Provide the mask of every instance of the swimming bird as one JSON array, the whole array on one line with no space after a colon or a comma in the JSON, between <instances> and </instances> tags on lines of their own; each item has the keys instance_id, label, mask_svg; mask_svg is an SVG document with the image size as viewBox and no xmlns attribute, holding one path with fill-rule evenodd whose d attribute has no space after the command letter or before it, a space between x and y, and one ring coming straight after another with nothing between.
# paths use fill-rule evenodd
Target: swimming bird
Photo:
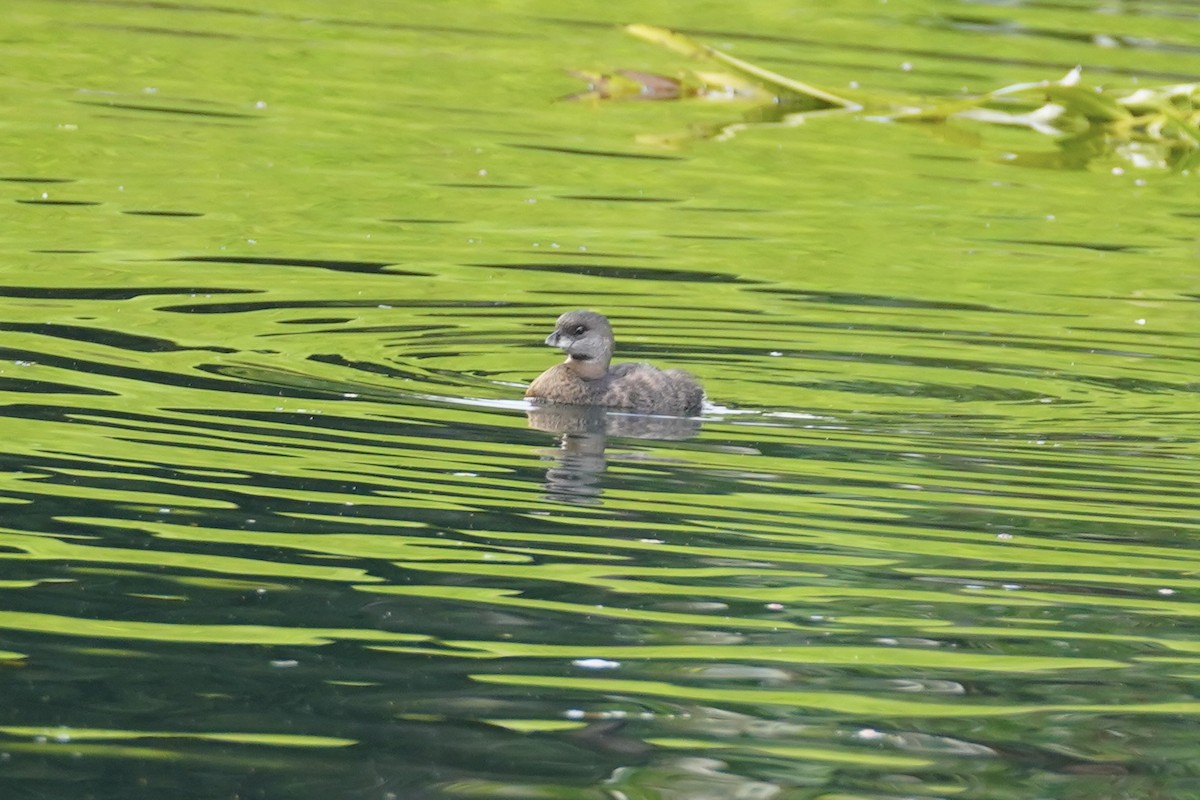
<instances>
[{"instance_id":1,"label":"swimming bird","mask_svg":"<svg viewBox=\"0 0 1200 800\"><path fill-rule=\"evenodd\" d=\"M558 318L555 329L546 339L546 344L560 348L567 353L567 359L543 372L527 389L525 397L536 401L613 408L645 413L690 417L699 413L704 395L702 387L691 374L679 369L662 370L645 363L621 363L610 366L614 345L612 328L607 318L594 311L578 310L565 313Z\"/></svg>"}]
</instances>

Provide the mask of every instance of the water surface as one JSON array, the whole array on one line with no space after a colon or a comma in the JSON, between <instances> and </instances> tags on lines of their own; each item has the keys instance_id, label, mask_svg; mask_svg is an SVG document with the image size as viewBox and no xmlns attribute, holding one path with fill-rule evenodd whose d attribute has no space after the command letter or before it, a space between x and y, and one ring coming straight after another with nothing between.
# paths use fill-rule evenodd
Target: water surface
<instances>
[{"instance_id":1,"label":"water surface","mask_svg":"<svg viewBox=\"0 0 1200 800\"><path fill-rule=\"evenodd\" d=\"M677 71L690 65L619 33L630 20L680 27L741 57L819 84L936 97L1061 76L1078 63L1099 84L1192 81L1200 71L1200 20L1185 7L966 3L718 5L616 4L570 12L553 3L404 4L270 2L257 11L201 3L16 2L9 14L0 196L8 220L0 244L0 430L3 434L0 608L0 783L12 796L41 797L1072 798L1189 797L1196 779L1198 444L1196 178L1102 154L1079 169L1011 154L1057 153L1052 137L979 123L911 127L843 114L792 127L750 126L721 141L683 136L744 112L718 103L555 103L580 87L566 69ZM541 343L560 311L591 306L613 317L621 357L690 369L707 385L710 404L697 421L530 413L522 387L559 356Z\"/></svg>"}]
</instances>

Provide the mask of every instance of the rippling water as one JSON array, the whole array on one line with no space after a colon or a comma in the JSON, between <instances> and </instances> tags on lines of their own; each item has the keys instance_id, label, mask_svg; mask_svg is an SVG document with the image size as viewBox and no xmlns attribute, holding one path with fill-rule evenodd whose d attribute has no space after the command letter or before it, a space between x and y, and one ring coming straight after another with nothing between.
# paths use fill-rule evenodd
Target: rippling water
<instances>
[{"instance_id":1,"label":"rippling water","mask_svg":"<svg viewBox=\"0 0 1200 800\"><path fill-rule=\"evenodd\" d=\"M741 9L613 6L591 18L548 5L391 8L274 2L266 12L190 4L18 2L12 16L0 200L9 207L0 260L0 508L1 787L12 797L1135 798L1192 796L1197 775L1200 477L1195 178L1148 169L1032 170L1004 163L1003 152L1055 147L1033 131L923 128L832 118L666 149L653 135L710 123L729 109L687 104L552 104L573 89L567 67L679 69L669 56L623 38L612 23L634 19L689 27L744 57L829 85L856 81L894 91L943 95L1060 75L1077 63L1108 81L1186 80L1200 72L1200 21L1185 8L961 4ZM561 310L592 306L614 319L620 357L690 369L708 388L706 411L693 421L527 407L522 387L559 356L541 343Z\"/></svg>"}]
</instances>

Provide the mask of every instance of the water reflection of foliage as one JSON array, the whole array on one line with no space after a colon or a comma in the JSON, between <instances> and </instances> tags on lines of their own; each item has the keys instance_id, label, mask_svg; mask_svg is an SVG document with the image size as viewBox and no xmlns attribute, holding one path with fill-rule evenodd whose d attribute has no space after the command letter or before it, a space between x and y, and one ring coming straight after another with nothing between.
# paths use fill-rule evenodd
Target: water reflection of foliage
<instances>
[{"instance_id":1,"label":"water reflection of foliage","mask_svg":"<svg viewBox=\"0 0 1200 800\"><path fill-rule=\"evenodd\" d=\"M697 127L683 134L641 137L646 141L670 146L689 139L726 139L749 127L768 125L798 125L819 114L856 113L876 121L918 123L943 127L952 119L966 119L997 125L1022 127L1057 138L1057 153L1007 153L1003 160L1028 167L1082 168L1102 159L1114 159L1134 167L1188 171L1200 164L1200 83L1122 89L1083 84L1078 66L1061 79L1011 85L979 95L934 100L884 96L861 91L837 93L780 75L701 43L678 32L637 23L624 28L629 34L686 56L719 65L722 71L683 70L677 78L630 70L602 73L572 71L588 83L588 90L569 97L574 100L663 100L692 99L753 104L738 121ZM982 144L982 135L966 135L972 144ZM963 139L963 131L942 138Z\"/></svg>"}]
</instances>

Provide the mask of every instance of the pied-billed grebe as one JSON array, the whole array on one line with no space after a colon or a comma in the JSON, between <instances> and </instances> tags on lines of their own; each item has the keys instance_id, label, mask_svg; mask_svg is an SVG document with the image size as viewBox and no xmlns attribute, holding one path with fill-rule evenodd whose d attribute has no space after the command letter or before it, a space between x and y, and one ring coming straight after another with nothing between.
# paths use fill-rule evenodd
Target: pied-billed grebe
<instances>
[{"instance_id":1,"label":"pied-billed grebe","mask_svg":"<svg viewBox=\"0 0 1200 800\"><path fill-rule=\"evenodd\" d=\"M647 413L681 416L698 415L705 393L694 377L681 369L662 370L645 363L622 363L610 366L614 343L611 325L603 315L592 311L569 311L558 318L554 332L547 337L546 344L560 348L567 353L566 361L551 367L534 380L525 393L526 398L547 402L607 407Z\"/></svg>"}]
</instances>

